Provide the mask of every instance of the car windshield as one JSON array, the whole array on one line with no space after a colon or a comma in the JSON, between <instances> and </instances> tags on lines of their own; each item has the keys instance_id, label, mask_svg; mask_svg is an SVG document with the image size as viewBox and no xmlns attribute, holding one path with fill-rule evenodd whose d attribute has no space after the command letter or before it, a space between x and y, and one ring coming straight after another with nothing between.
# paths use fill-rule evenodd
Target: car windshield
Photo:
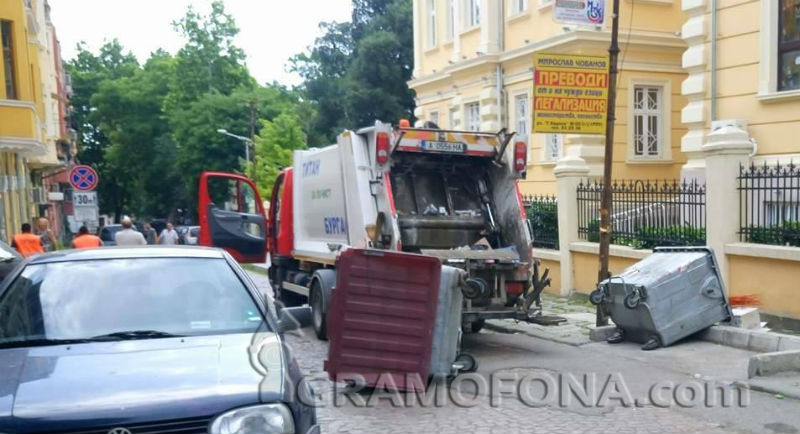
<instances>
[{"instance_id":1,"label":"car windshield","mask_svg":"<svg viewBox=\"0 0 800 434\"><path fill-rule=\"evenodd\" d=\"M117 333L152 331L164 336L186 336L254 332L264 323L262 314L247 289L224 259L179 258L138 258L63 262L29 265L0 297L0 346L29 341L85 340ZM140 333L135 336L148 336Z\"/></svg>"},{"instance_id":2,"label":"car windshield","mask_svg":"<svg viewBox=\"0 0 800 434\"><path fill-rule=\"evenodd\" d=\"M198 227L192 227L189 232L190 236L195 237L197 237L199 234L200 228Z\"/></svg>"}]
</instances>

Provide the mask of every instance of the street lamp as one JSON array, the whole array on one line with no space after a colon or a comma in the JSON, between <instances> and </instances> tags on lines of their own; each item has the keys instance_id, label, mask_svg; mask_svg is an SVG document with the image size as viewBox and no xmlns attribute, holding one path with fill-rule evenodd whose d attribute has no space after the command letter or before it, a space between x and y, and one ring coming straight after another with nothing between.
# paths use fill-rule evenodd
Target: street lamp
<instances>
[{"instance_id":1,"label":"street lamp","mask_svg":"<svg viewBox=\"0 0 800 434\"><path fill-rule=\"evenodd\" d=\"M225 129L218 129L217 132L224 135L231 137L244 142L245 146L245 160L250 163L249 152L249 148L253 141L249 138L242 136L237 135L230 133Z\"/></svg>"}]
</instances>

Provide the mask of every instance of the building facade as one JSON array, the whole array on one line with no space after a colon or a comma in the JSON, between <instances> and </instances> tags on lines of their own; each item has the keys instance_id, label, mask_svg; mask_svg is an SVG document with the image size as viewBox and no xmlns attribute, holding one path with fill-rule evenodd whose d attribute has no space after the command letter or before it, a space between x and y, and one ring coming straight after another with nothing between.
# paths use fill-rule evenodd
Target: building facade
<instances>
[{"instance_id":1,"label":"building facade","mask_svg":"<svg viewBox=\"0 0 800 434\"><path fill-rule=\"evenodd\" d=\"M66 130L62 131L66 97L66 92L59 91L58 81L64 78L53 26L49 19L48 4L42 0L9 0L0 2L0 33L2 44L0 55L0 197L0 238L8 241L24 222L32 222L35 218L45 215L52 206L43 185L43 179L64 164L59 158L58 140L67 136Z\"/></svg>"},{"instance_id":2,"label":"building facade","mask_svg":"<svg viewBox=\"0 0 800 434\"><path fill-rule=\"evenodd\" d=\"M582 159L588 166L593 177L601 175L604 140L602 136L545 134L531 134L533 71L533 54L539 52L569 54L602 55L607 53L610 37L610 19L602 26L563 25L552 19L552 0L414 0L415 70L410 86L417 92L417 117L422 121L433 121L443 128L493 130L505 127L527 138L530 144L528 178L522 185L523 193L556 193L553 169L559 159L569 156ZM681 92L681 84L687 75L680 62L688 44L679 36L685 17L679 3L668 0L622 1L620 30L622 50L618 88L615 146L615 178L673 178L679 174L686 157L680 152L681 140L687 129L681 123L681 110L688 102ZM611 5L608 1L606 15L610 16Z\"/></svg>"}]
</instances>

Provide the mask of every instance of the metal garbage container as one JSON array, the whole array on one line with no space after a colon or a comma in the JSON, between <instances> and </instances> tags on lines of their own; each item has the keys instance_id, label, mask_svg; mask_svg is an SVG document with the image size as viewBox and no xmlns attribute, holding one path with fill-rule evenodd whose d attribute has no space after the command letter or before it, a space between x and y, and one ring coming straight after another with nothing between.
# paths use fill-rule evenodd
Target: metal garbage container
<instances>
[{"instance_id":1,"label":"metal garbage container","mask_svg":"<svg viewBox=\"0 0 800 434\"><path fill-rule=\"evenodd\" d=\"M454 376L460 371L473 372L477 367L477 363L472 356L464 353L459 353L462 333L461 328L461 318L463 307L463 300L462 285L466 277L466 272L460 269L443 265L441 271L436 317L433 335L433 341L431 355L430 376Z\"/></svg>"},{"instance_id":2,"label":"metal garbage container","mask_svg":"<svg viewBox=\"0 0 800 434\"><path fill-rule=\"evenodd\" d=\"M604 305L613 321L622 332L625 340L644 343L657 338L657 344L650 342L652 346L666 346L721 321L728 321L732 316L713 251L710 247L658 247L650 256L630 267L621 273L601 282L591 297L592 303Z\"/></svg>"}]
</instances>

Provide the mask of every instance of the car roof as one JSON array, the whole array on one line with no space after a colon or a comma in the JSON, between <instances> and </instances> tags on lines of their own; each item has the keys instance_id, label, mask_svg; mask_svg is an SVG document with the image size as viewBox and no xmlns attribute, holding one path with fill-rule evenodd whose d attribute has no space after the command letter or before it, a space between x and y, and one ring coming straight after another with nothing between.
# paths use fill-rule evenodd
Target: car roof
<instances>
[{"instance_id":1,"label":"car roof","mask_svg":"<svg viewBox=\"0 0 800 434\"><path fill-rule=\"evenodd\" d=\"M221 249L195 246L118 246L114 247L105 247L93 249L57 251L37 256L30 260L29 264L38 264L90 260L165 258L186 258L219 259L225 258L225 254Z\"/></svg>"}]
</instances>

